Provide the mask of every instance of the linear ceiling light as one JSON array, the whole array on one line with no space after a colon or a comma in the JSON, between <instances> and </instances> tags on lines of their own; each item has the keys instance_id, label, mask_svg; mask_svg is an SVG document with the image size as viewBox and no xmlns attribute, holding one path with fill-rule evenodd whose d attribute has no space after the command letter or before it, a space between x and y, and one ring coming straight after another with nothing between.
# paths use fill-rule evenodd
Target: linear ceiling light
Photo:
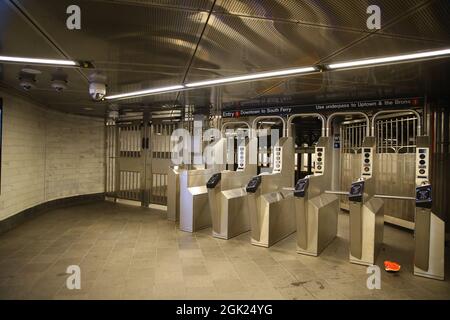
<instances>
[{"instance_id":1,"label":"linear ceiling light","mask_svg":"<svg viewBox=\"0 0 450 320\"><path fill-rule=\"evenodd\" d=\"M368 67L396 63L410 62L414 61L445 57L450 55L450 48L446 49L415 53L371 59L356 60L330 64L280 70L256 73L244 75L207 80L196 82L188 83L184 85L177 85L166 87L114 95L108 96L105 99L122 99L139 97L148 95L159 94L170 92L186 90L203 87L208 87L216 85L257 80L289 76L293 76L301 74L308 74L316 72L336 70L337 69L346 69Z\"/></svg>"},{"instance_id":2,"label":"linear ceiling light","mask_svg":"<svg viewBox=\"0 0 450 320\"><path fill-rule=\"evenodd\" d=\"M345 62L331 64L327 65L327 69L332 69L330 70L348 68L363 67L375 65L380 65L393 63L400 62L407 62L411 61L424 59L444 56L446 55L450 55L450 49L444 49L442 50L423 52L408 54L393 56L378 58L358 60L349 61Z\"/></svg>"},{"instance_id":3,"label":"linear ceiling light","mask_svg":"<svg viewBox=\"0 0 450 320\"><path fill-rule=\"evenodd\" d=\"M265 72L251 74L239 76L229 77L203 81L188 83L185 86L190 88L193 87L209 86L214 85L235 82L247 81L249 80L264 79L276 77L280 77L290 75L309 73L314 72L319 70L315 67L304 67L302 68L286 69L284 70Z\"/></svg>"},{"instance_id":4,"label":"linear ceiling light","mask_svg":"<svg viewBox=\"0 0 450 320\"><path fill-rule=\"evenodd\" d=\"M104 99L110 100L115 99L132 98L149 95L160 93L163 93L175 91L186 88L182 85L174 85L172 86L156 88L138 91L120 94L108 96Z\"/></svg>"},{"instance_id":5,"label":"linear ceiling light","mask_svg":"<svg viewBox=\"0 0 450 320\"><path fill-rule=\"evenodd\" d=\"M68 60L48 59L28 58L22 57L0 56L0 62L19 63L33 64L48 65L69 66L79 66L79 63L74 61Z\"/></svg>"}]
</instances>

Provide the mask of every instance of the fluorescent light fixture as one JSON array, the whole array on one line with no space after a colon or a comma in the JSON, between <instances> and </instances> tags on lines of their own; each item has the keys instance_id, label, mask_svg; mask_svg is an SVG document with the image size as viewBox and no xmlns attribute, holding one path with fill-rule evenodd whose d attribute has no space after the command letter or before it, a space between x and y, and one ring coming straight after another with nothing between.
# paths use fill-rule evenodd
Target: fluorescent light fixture
<instances>
[{"instance_id":1,"label":"fluorescent light fixture","mask_svg":"<svg viewBox=\"0 0 450 320\"><path fill-rule=\"evenodd\" d=\"M108 100L116 99L131 98L149 95L174 91L186 88L182 85L172 85L174 86L163 87L138 91L120 94L108 96L104 98Z\"/></svg>"},{"instance_id":2,"label":"fluorescent light fixture","mask_svg":"<svg viewBox=\"0 0 450 320\"><path fill-rule=\"evenodd\" d=\"M262 72L244 75L228 77L189 83L182 85L176 85L133 92L107 96L105 99L111 100L116 99L132 98L149 95L166 93L171 92L211 86L230 83L241 82L296 75L303 74L340 69L366 67L395 63L409 62L417 60L438 58L450 55L450 48L439 50L399 55L395 56L368 59L356 60L330 64L323 66L321 65L272 71Z\"/></svg>"},{"instance_id":3,"label":"fluorescent light fixture","mask_svg":"<svg viewBox=\"0 0 450 320\"><path fill-rule=\"evenodd\" d=\"M291 75L308 73L318 71L317 67L304 67L302 68L286 69L284 70L265 72L251 74L231 77L222 78L197 82L189 83L184 86L191 88L196 87L207 86L233 82L238 82L252 80L269 78L286 76Z\"/></svg>"},{"instance_id":4,"label":"fluorescent light fixture","mask_svg":"<svg viewBox=\"0 0 450 320\"><path fill-rule=\"evenodd\" d=\"M66 66L76 66L80 65L77 62L69 60L48 59L28 58L22 57L0 56L0 62L18 63L31 64L51 65Z\"/></svg>"},{"instance_id":5,"label":"fluorescent light fixture","mask_svg":"<svg viewBox=\"0 0 450 320\"><path fill-rule=\"evenodd\" d=\"M327 69L339 69L356 67L360 67L374 65L379 65L392 63L399 62L406 62L410 61L436 57L447 55L450 55L450 49L442 49L442 50L423 52L394 56L378 58L358 60L344 62L331 64L327 65Z\"/></svg>"}]
</instances>

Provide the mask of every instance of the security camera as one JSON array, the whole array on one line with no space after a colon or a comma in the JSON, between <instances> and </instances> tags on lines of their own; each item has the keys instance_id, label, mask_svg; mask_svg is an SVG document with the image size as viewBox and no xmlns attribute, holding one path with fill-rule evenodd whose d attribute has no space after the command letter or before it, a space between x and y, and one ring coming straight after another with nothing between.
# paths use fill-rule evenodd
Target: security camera
<instances>
[{"instance_id":1,"label":"security camera","mask_svg":"<svg viewBox=\"0 0 450 320\"><path fill-rule=\"evenodd\" d=\"M103 83L95 82L91 82L89 85L89 93L92 99L96 101L101 101L106 95L106 85Z\"/></svg>"},{"instance_id":2,"label":"security camera","mask_svg":"<svg viewBox=\"0 0 450 320\"><path fill-rule=\"evenodd\" d=\"M55 91L60 92L64 91L67 87L68 81L68 76L64 73L62 69L58 68L55 72L52 73L51 86Z\"/></svg>"},{"instance_id":3,"label":"security camera","mask_svg":"<svg viewBox=\"0 0 450 320\"><path fill-rule=\"evenodd\" d=\"M94 101L101 101L106 95L106 76L98 73L94 73L89 76L89 93L91 97Z\"/></svg>"},{"instance_id":4,"label":"security camera","mask_svg":"<svg viewBox=\"0 0 450 320\"><path fill-rule=\"evenodd\" d=\"M67 89L67 81L61 80L53 80L51 83L51 87L57 91L57 92L61 92Z\"/></svg>"},{"instance_id":5,"label":"security camera","mask_svg":"<svg viewBox=\"0 0 450 320\"><path fill-rule=\"evenodd\" d=\"M20 85L25 91L29 91L35 88L35 81L31 81L27 79L25 79L20 81Z\"/></svg>"},{"instance_id":6,"label":"security camera","mask_svg":"<svg viewBox=\"0 0 450 320\"><path fill-rule=\"evenodd\" d=\"M31 74L26 72L20 72L19 77L19 84L25 91L29 91L35 88L36 86L36 79L35 74Z\"/></svg>"}]
</instances>

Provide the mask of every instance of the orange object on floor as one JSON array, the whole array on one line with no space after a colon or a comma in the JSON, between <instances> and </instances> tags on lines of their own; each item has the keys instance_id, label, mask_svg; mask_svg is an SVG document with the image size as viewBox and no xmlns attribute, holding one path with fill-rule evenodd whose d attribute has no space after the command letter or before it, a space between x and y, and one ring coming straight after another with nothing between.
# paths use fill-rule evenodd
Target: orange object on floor
<instances>
[{"instance_id":1,"label":"orange object on floor","mask_svg":"<svg viewBox=\"0 0 450 320\"><path fill-rule=\"evenodd\" d=\"M385 270L388 272L398 272L401 268L401 267L398 263L390 261L386 261L384 262Z\"/></svg>"}]
</instances>

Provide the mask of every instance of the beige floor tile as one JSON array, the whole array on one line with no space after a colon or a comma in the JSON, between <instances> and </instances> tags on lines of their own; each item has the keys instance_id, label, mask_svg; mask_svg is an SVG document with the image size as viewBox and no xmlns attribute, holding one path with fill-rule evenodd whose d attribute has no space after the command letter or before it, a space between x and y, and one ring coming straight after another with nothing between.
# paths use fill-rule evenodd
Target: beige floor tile
<instances>
[{"instance_id":1,"label":"beige floor tile","mask_svg":"<svg viewBox=\"0 0 450 320\"><path fill-rule=\"evenodd\" d=\"M412 276L412 265L414 240L411 233L386 225L383 248L377 261L380 267L384 260L394 258L402 264L401 272L394 275L382 271L382 290L368 290L365 284L367 280L366 267L348 263L348 215L344 214L339 217L338 237L317 257L296 254L296 235L291 235L268 249L250 245L250 232L228 240L216 239L211 236L211 227L196 233L188 233L178 230L175 224L164 219L159 212L102 202L50 211L28 223L0 236L0 298L7 299L231 299L450 299L450 282L433 280ZM80 265L81 271L82 291L70 291L64 286L67 278L66 270L69 265ZM450 265L447 254L446 265ZM449 278L450 268L446 269Z\"/></svg>"}]
</instances>

